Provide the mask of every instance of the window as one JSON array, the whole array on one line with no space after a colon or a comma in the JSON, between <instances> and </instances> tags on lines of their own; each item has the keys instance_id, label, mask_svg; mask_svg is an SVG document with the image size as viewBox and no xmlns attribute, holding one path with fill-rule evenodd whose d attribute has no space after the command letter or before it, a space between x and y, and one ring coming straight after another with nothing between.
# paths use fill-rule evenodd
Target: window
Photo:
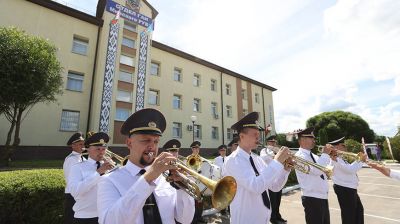
<instances>
[{"instance_id":1,"label":"window","mask_svg":"<svg viewBox=\"0 0 400 224\"><path fill-rule=\"evenodd\" d=\"M181 123L173 122L173 126L172 135L173 138L181 138L182 136L182 125Z\"/></svg>"},{"instance_id":2,"label":"window","mask_svg":"<svg viewBox=\"0 0 400 224\"><path fill-rule=\"evenodd\" d=\"M212 127L212 130L211 135L212 139L218 139L218 127Z\"/></svg>"},{"instance_id":3,"label":"window","mask_svg":"<svg viewBox=\"0 0 400 224\"><path fill-rule=\"evenodd\" d=\"M255 93L255 101L256 103L260 103L259 94L257 93Z\"/></svg>"},{"instance_id":4,"label":"window","mask_svg":"<svg viewBox=\"0 0 400 224\"><path fill-rule=\"evenodd\" d=\"M120 63L123 64L128 65L133 67L134 65L134 58L128 56L122 55L120 57Z\"/></svg>"},{"instance_id":5,"label":"window","mask_svg":"<svg viewBox=\"0 0 400 224\"><path fill-rule=\"evenodd\" d=\"M69 71L67 77L67 84L66 89L74 91L82 91L83 89L83 84L84 76L81 74L76 73Z\"/></svg>"},{"instance_id":6,"label":"window","mask_svg":"<svg viewBox=\"0 0 400 224\"><path fill-rule=\"evenodd\" d=\"M197 86L196 87L200 86L200 75L198 74L194 74L193 79L193 86Z\"/></svg>"},{"instance_id":7,"label":"window","mask_svg":"<svg viewBox=\"0 0 400 224\"><path fill-rule=\"evenodd\" d=\"M244 116L248 114L248 110L247 109L243 109L243 114Z\"/></svg>"},{"instance_id":8,"label":"window","mask_svg":"<svg viewBox=\"0 0 400 224\"><path fill-rule=\"evenodd\" d=\"M152 75L159 76L160 74L160 69L159 71L160 66L159 63L152 62L151 65L151 69L149 70L151 70L150 74Z\"/></svg>"},{"instance_id":9,"label":"window","mask_svg":"<svg viewBox=\"0 0 400 224\"><path fill-rule=\"evenodd\" d=\"M226 84L226 93L227 95L231 95L231 85L230 84Z\"/></svg>"},{"instance_id":10,"label":"window","mask_svg":"<svg viewBox=\"0 0 400 224\"><path fill-rule=\"evenodd\" d=\"M217 87L216 80L212 79L211 82L211 89L212 91L216 91L217 89Z\"/></svg>"},{"instance_id":11,"label":"window","mask_svg":"<svg viewBox=\"0 0 400 224\"><path fill-rule=\"evenodd\" d=\"M127 22L128 21L124 21L124 26L123 28L133 32L136 32L137 28L135 24Z\"/></svg>"},{"instance_id":12,"label":"window","mask_svg":"<svg viewBox=\"0 0 400 224\"><path fill-rule=\"evenodd\" d=\"M80 39L82 38L73 37L73 41L72 52L75 53L83 55L87 55L88 44L88 40Z\"/></svg>"},{"instance_id":13,"label":"window","mask_svg":"<svg viewBox=\"0 0 400 224\"><path fill-rule=\"evenodd\" d=\"M181 96L179 95L174 95L173 98L173 108L176 109L181 109Z\"/></svg>"},{"instance_id":14,"label":"window","mask_svg":"<svg viewBox=\"0 0 400 224\"><path fill-rule=\"evenodd\" d=\"M174 71L174 81L178 81L181 82L182 80L182 73L181 69L175 68Z\"/></svg>"},{"instance_id":15,"label":"window","mask_svg":"<svg viewBox=\"0 0 400 224\"><path fill-rule=\"evenodd\" d=\"M132 73L126 72L124 71L120 71L119 74L119 80L122 81L132 83Z\"/></svg>"},{"instance_id":16,"label":"window","mask_svg":"<svg viewBox=\"0 0 400 224\"><path fill-rule=\"evenodd\" d=\"M247 100L247 98L246 89L242 89L241 93L242 97L242 99Z\"/></svg>"},{"instance_id":17,"label":"window","mask_svg":"<svg viewBox=\"0 0 400 224\"><path fill-rule=\"evenodd\" d=\"M227 118L228 117L232 117L232 106L226 105Z\"/></svg>"},{"instance_id":18,"label":"window","mask_svg":"<svg viewBox=\"0 0 400 224\"><path fill-rule=\"evenodd\" d=\"M233 139L233 133L231 128L227 128L227 133L226 131L227 135L227 140L229 140L229 141Z\"/></svg>"},{"instance_id":19,"label":"window","mask_svg":"<svg viewBox=\"0 0 400 224\"><path fill-rule=\"evenodd\" d=\"M201 125L194 125L194 137L197 139L201 139L202 134L201 133Z\"/></svg>"},{"instance_id":20,"label":"window","mask_svg":"<svg viewBox=\"0 0 400 224\"><path fill-rule=\"evenodd\" d=\"M115 120L124 121L130 116L131 112L129 109L123 108L118 108L117 106L116 111Z\"/></svg>"},{"instance_id":21,"label":"window","mask_svg":"<svg viewBox=\"0 0 400 224\"><path fill-rule=\"evenodd\" d=\"M135 48L135 40L130 39L125 37L123 37L122 41L122 45L130 48Z\"/></svg>"},{"instance_id":22,"label":"window","mask_svg":"<svg viewBox=\"0 0 400 224\"><path fill-rule=\"evenodd\" d=\"M212 102L211 105L211 114L212 114L214 118L218 118L217 107L217 103L216 102Z\"/></svg>"},{"instance_id":23,"label":"window","mask_svg":"<svg viewBox=\"0 0 400 224\"><path fill-rule=\"evenodd\" d=\"M119 90L118 89L117 94L116 100L119 101L127 102L131 102L132 100L131 92L130 92L123 90Z\"/></svg>"},{"instance_id":24,"label":"window","mask_svg":"<svg viewBox=\"0 0 400 224\"><path fill-rule=\"evenodd\" d=\"M193 102L193 111L198 112L200 112L200 99L196 99L196 97Z\"/></svg>"},{"instance_id":25,"label":"window","mask_svg":"<svg viewBox=\"0 0 400 224\"><path fill-rule=\"evenodd\" d=\"M158 90L154 90L150 89L149 92L148 103L151 105L159 105L159 92Z\"/></svg>"},{"instance_id":26,"label":"window","mask_svg":"<svg viewBox=\"0 0 400 224\"><path fill-rule=\"evenodd\" d=\"M63 131L78 131L79 127L79 117L80 113L79 111L75 111L63 110L62 112L61 119L60 130Z\"/></svg>"}]
</instances>

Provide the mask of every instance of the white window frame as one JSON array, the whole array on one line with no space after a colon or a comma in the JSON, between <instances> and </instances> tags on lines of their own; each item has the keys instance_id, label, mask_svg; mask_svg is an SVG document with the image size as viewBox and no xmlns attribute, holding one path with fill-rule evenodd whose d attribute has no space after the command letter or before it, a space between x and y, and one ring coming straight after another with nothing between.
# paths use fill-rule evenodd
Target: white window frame
<instances>
[{"instance_id":1,"label":"white window frame","mask_svg":"<svg viewBox=\"0 0 400 224\"><path fill-rule=\"evenodd\" d=\"M219 138L219 134L218 127L212 126L211 129L211 138L214 140L218 140Z\"/></svg>"},{"instance_id":2,"label":"white window frame","mask_svg":"<svg viewBox=\"0 0 400 224\"><path fill-rule=\"evenodd\" d=\"M231 95L231 85L230 84L226 84L225 88L226 86L226 93L227 95Z\"/></svg>"},{"instance_id":3,"label":"white window frame","mask_svg":"<svg viewBox=\"0 0 400 224\"><path fill-rule=\"evenodd\" d=\"M201 100L197 98L196 97L193 101L193 111L196 112L200 112L201 108Z\"/></svg>"},{"instance_id":4,"label":"white window frame","mask_svg":"<svg viewBox=\"0 0 400 224\"><path fill-rule=\"evenodd\" d=\"M174 68L173 79L173 80L178 82L182 82L182 69L178 68Z\"/></svg>"},{"instance_id":5,"label":"white window frame","mask_svg":"<svg viewBox=\"0 0 400 224\"><path fill-rule=\"evenodd\" d=\"M226 105L227 118L228 117L232 117L232 113L233 115L232 110L232 106L228 105Z\"/></svg>"},{"instance_id":6,"label":"white window frame","mask_svg":"<svg viewBox=\"0 0 400 224\"><path fill-rule=\"evenodd\" d=\"M118 89L116 99L117 101L126 102L132 102L132 92L126 91L127 90Z\"/></svg>"},{"instance_id":7,"label":"white window frame","mask_svg":"<svg viewBox=\"0 0 400 224\"><path fill-rule=\"evenodd\" d=\"M173 109L182 109L182 96L177 94L174 94L173 97ZM175 107L175 102L177 98L178 100L178 107L179 108Z\"/></svg>"},{"instance_id":8,"label":"white window frame","mask_svg":"<svg viewBox=\"0 0 400 224\"><path fill-rule=\"evenodd\" d=\"M215 117L218 116L217 103L215 102L211 102L211 116L212 114L214 118Z\"/></svg>"},{"instance_id":9,"label":"white window frame","mask_svg":"<svg viewBox=\"0 0 400 224\"><path fill-rule=\"evenodd\" d=\"M126 46L126 47L135 49L136 43L137 42L133 39L127 38L128 37L123 37L122 40L121 44L123 45L121 46Z\"/></svg>"},{"instance_id":10,"label":"white window frame","mask_svg":"<svg viewBox=\"0 0 400 224\"><path fill-rule=\"evenodd\" d=\"M257 93L255 93L255 102L259 104L260 102L260 95Z\"/></svg>"},{"instance_id":11,"label":"white window frame","mask_svg":"<svg viewBox=\"0 0 400 224\"><path fill-rule=\"evenodd\" d=\"M120 55L120 63L126 65L133 67L134 67L134 58L129 56L124 55Z\"/></svg>"},{"instance_id":12,"label":"white window frame","mask_svg":"<svg viewBox=\"0 0 400 224\"><path fill-rule=\"evenodd\" d=\"M78 36L74 36L73 39L72 47L71 52L81 55L85 55L86 56L88 52L89 42L89 40L77 37ZM82 49L84 50L81 50Z\"/></svg>"},{"instance_id":13,"label":"white window frame","mask_svg":"<svg viewBox=\"0 0 400 224\"><path fill-rule=\"evenodd\" d=\"M193 86L198 87L200 86L200 75L195 73L193 76Z\"/></svg>"},{"instance_id":14,"label":"white window frame","mask_svg":"<svg viewBox=\"0 0 400 224\"><path fill-rule=\"evenodd\" d=\"M80 111L64 110L62 110L62 112L60 122L60 131L74 132L79 130L79 125Z\"/></svg>"},{"instance_id":15,"label":"white window frame","mask_svg":"<svg viewBox=\"0 0 400 224\"><path fill-rule=\"evenodd\" d=\"M241 95L243 100L247 100L247 94L245 93L247 93L246 89L242 89L241 91Z\"/></svg>"},{"instance_id":16,"label":"white window frame","mask_svg":"<svg viewBox=\"0 0 400 224\"><path fill-rule=\"evenodd\" d=\"M119 80L125 82L132 83L133 81L133 75L132 73L120 70L119 73Z\"/></svg>"},{"instance_id":17,"label":"white window frame","mask_svg":"<svg viewBox=\"0 0 400 224\"><path fill-rule=\"evenodd\" d=\"M148 103L150 105L159 105L160 96L160 92L159 90L151 89L149 90ZM155 104L154 102L150 100L152 96L153 98L154 96L154 94L151 93L156 93L155 96L155 100L156 100Z\"/></svg>"},{"instance_id":18,"label":"white window frame","mask_svg":"<svg viewBox=\"0 0 400 224\"><path fill-rule=\"evenodd\" d=\"M127 21L124 21L124 25L123 28L130 31L135 32L137 32L137 25L134 24Z\"/></svg>"},{"instance_id":19,"label":"white window frame","mask_svg":"<svg viewBox=\"0 0 400 224\"><path fill-rule=\"evenodd\" d=\"M213 79L211 79L210 87L211 91L217 91L217 80Z\"/></svg>"},{"instance_id":20,"label":"white window frame","mask_svg":"<svg viewBox=\"0 0 400 224\"><path fill-rule=\"evenodd\" d=\"M160 63L155 62L151 62L150 74L156 76L160 76ZM154 73L154 70L156 69L156 73ZM158 67L155 68L155 66L156 66Z\"/></svg>"},{"instance_id":21,"label":"white window frame","mask_svg":"<svg viewBox=\"0 0 400 224\"><path fill-rule=\"evenodd\" d=\"M194 128L194 135L195 139L201 139L202 137L202 129L201 125L197 124L195 124L193 128Z\"/></svg>"},{"instance_id":22,"label":"white window frame","mask_svg":"<svg viewBox=\"0 0 400 224\"><path fill-rule=\"evenodd\" d=\"M227 140L229 140L229 141L233 139L233 132L231 128L227 128L227 133L226 131L227 135Z\"/></svg>"},{"instance_id":23,"label":"white window frame","mask_svg":"<svg viewBox=\"0 0 400 224\"><path fill-rule=\"evenodd\" d=\"M182 138L182 123L177 122L173 122L172 129L172 137L175 138Z\"/></svg>"},{"instance_id":24,"label":"white window frame","mask_svg":"<svg viewBox=\"0 0 400 224\"><path fill-rule=\"evenodd\" d=\"M81 92L83 91L83 86L84 76L83 74L71 71L68 71L67 77L67 81L66 88L67 90ZM80 84L80 89L74 89L71 83L72 82L79 82Z\"/></svg>"},{"instance_id":25,"label":"white window frame","mask_svg":"<svg viewBox=\"0 0 400 224\"><path fill-rule=\"evenodd\" d=\"M132 111L126 108L120 107L116 107L115 120L120 121L124 121L130 116L131 112Z\"/></svg>"}]
</instances>

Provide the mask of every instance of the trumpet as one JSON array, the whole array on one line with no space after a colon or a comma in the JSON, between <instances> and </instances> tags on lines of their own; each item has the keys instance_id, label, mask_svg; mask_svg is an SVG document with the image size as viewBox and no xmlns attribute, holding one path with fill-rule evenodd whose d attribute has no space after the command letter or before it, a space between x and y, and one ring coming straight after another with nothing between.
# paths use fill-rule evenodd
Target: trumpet
<instances>
[{"instance_id":1,"label":"trumpet","mask_svg":"<svg viewBox=\"0 0 400 224\"><path fill-rule=\"evenodd\" d=\"M202 196L198 186L191 180L187 176L182 173L182 171L188 174L208 187L212 192L212 196L211 196L213 208L220 210L224 209L231 203L235 196L237 188L237 184L235 179L231 176L226 176L219 181L215 181L208 178L198 173L185 165L181 160L177 159L176 162L170 162L178 168L177 172L179 176L183 177L183 181L178 184L188 194L196 199L202 199ZM154 154L150 152L151 153L148 154L151 158ZM163 176L167 176L169 174L163 174Z\"/></svg>"},{"instance_id":2,"label":"trumpet","mask_svg":"<svg viewBox=\"0 0 400 224\"><path fill-rule=\"evenodd\" d=\"M109 173L126 164L127 160L128 162L129 155L123 157L107 149L106 149L102 160L105 161L106 161L113 165L113 168L107 171L106 173ZM80 155L88 155L88 153L86 149L84 149L84 152ZM116 160L117 162L113 161Z\"/></svg>"},{"instance_id":3,"label":"trumpet","mask_svg":"<svg viewBox=\"0 0 400 224\"><path fill-rule=\"evenodd\" d=\"M309 174L311 169L311 167L313 167L317 169L322 171L330 180L333 174L333 166L327 165L328 166L323 166L313 162L311 162L307 160L297 156L293 153L291 151L290 155L290 159L294 162L294 165L292 167L297 170L306 174ZM269 146L267 147L276 153L281 149L279 147L275 147ZM284 162L287 163L289 163L289 161Z\"/></svg>"}]
</instances>

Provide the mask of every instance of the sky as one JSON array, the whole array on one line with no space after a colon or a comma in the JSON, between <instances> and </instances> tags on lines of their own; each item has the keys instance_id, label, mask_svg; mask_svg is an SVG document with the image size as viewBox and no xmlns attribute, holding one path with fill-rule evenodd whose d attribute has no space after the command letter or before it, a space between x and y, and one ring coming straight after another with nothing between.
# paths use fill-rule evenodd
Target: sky
<instances>
[{"instance_id":1,"label":"sky","mask_svg":"<svg viewBox=\"0 0 400 224\"><path fill-rule=\"evenodd\" d=\"M390 137L395 135L400 124L400 12L400 0L283 0L249 0L245 1L229 0L147 0L159 13L155 20L155 29L153 33L153 39L276 88L273 98L276 132L282 133L305 127L307 119L323 112L339 110L347 111L357 114L367 121L376 134ZM95 13L97 0L63 0L73 7Z\"/></svg>"}]
</instances>

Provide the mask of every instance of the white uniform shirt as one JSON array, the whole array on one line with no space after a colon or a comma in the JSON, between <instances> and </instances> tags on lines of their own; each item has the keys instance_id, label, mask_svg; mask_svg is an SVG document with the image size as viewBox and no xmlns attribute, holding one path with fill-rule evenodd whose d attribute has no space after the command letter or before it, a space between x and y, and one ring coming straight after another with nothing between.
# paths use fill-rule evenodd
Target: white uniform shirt
<instances>
[{"instance_id":1,"label":"white uniform shirt","mask_svg":"<svg viewBox=\"0 0 400 224\"><path fill-rule=\"evenodd\" d=\"M225 155L225 157L219 156L214 159L214 164L219 167L220 167L221 173L223 172L223 167L226 160L227 159Z\"/></svg>"},{"instance_id":2,"label":"white uniform shirt","mask_svg":"<svg viewBox=\"0 0 400 224\"><path fill-rule=\"evenodd\" d=\"M74 165L71 169L68 179L68 185L72 195L76 201L73 207L74 213L75 211L74 218L91 218L98 217L97 208L97 184L101 178L100 174L97 171L97 165L95 160L90 158L82 162Z\"/></svg>"},{"instance_id":3,"label":"white uniform shirt","mask_svg":"<svg viewBox=\"0 0 400 224\"><path fill-rule=\"evenodd\" d=\"M104 176L103 180L98 184L98 201L99 223L104 224L140 224L144 223L143 214L142 210L146 200L153 192L155 197L163 224L175 224L175 220L183 224L190 223L193 218L195 209L194 204L194 199L187 194L182 190L177 190L168 183L161 174L151 185L139 173L141 168L128 161L126 165L113 172L109 175Z\"/></svg>"},{"instance_id":4,"label":"white uniform shirt","mask_svg":"<svg viewBox=\"0 0 400 224\"><path fill-rule=\"evenodd\" d=\"M349 188L356 189L357 189L359 180L358 179L357 175L357 171L361 169L363 165L362 161L361 163L356 161L350 164L346 162L341 158L337 158L337 162L331 159L331 163L334 167L333 175L332 180L334 184Z\"/></svg>"},{"instance_id":5,"label":"white uniform shirt","mask_svg":"<svg viewBox=\"0 0 400 224\"><path fill-rule=\"evenodd\" d=\"M66 185L65 189L65 193L70 193L70 191L68 188L68 179L71 167L76 164L82 162L82 159L81 154L74 151L72 151L65 159L63 165L63 169Z\"/></svg>"},{"instance_id":6,"label":"white uniform shirt","mask_svg":"<svg viewBox=\"0 0 400 224\"><path fill-rule=\"evenodd\" d=\"M265 163L269 164L274 158L275 154L272 150L267 147L268 148L263 148L260 152L260 156L264 161Z\"/></svg>"},{"instance_id":7,"label":"white uniform shirt","mask_svg":"<svg viewBox=\"0 0 400 224\"><path fill-rule=\"evenodd\" d=\"M302 191L303 196L311 197L323 199L328 199L328 193L329 189L328 185L327 176L320 170L311 166L310 167L310 173L306 174L297 170L295 170L298 181ZM314 158L319 165L325 166L329 164L330 158L328 154L324 153L320 157L314 154L312 154ZM310 155L310 150L302 149L304 148L299 148L295 155L304 159L308 161L313 162L313 161ZM321 178L321 173L324 177L324 179Z\"/></svg>"},{"instance_id":8,"label":"white uniform shirt","mask_svg":"<svg viewBox=\"0 0 400 224\"><path fill-rule=\"evenodd\" d=\"M286 182L289 172L285 171L282 164L274 160L267 166L261 158L255 154L251 153L251 155L244 151L242 148L238 147L229 157L224 166L225 175L234 177L237 183L237 192L230 206L231 212L231 224L239 224L250 223L254 224L269 223L271 212L264 204L262 198L262 194L265 190L268 194L268 188L275 192L280 191ZM256 176L250 162L250 156L252 157L258 172L260 176Z\"/></svg>"},{"instance_id":9,"label":"white uniform shirt","mask_svg":"<svg viewBox=\"0 0 400 224\"><path fill-rule=\"evenodd\" d=\"M392 178L400 181L400 171L399 170L395 170L391 169L390 172L390 177Z\"/></svg>"}]
</instances>

